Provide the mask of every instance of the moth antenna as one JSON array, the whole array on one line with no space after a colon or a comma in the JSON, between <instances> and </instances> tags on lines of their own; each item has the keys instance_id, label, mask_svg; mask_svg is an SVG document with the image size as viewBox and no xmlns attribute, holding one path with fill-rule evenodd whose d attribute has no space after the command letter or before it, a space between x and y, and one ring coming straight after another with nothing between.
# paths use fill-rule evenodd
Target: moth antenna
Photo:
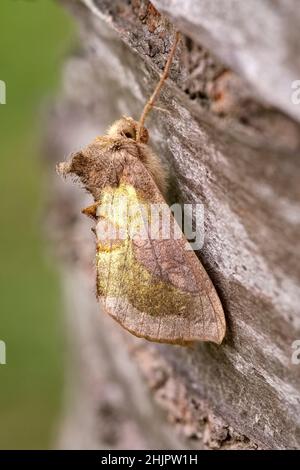
<instances>
[{"instance_id":1,"label":"moth antenna","mask_svg":"<svg viewBox=\"0 0 300 470\"><path fill-rule=\"evenodd\" d=\"M156 87L155 87L154 91L149 99L146 104L141 115L140 119L138 123L136 142L140 142L142 130L147 116L151 109L154 105L154 103L157 98L164 83L168 76L176 50L176 48L180 38L180 33L177 31L175 35L174 43L173 44L168 57L164 70Z\"/></svg>"}]
</instances>

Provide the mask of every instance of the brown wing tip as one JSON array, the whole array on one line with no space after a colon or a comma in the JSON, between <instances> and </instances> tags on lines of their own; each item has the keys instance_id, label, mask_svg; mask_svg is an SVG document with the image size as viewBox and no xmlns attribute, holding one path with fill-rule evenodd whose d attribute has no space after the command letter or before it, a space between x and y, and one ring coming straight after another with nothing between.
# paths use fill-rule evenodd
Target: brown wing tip
<instances>
[{"instance_id":1,"label":"brown wing tip","mask_svg":"<svg viewBox=\"0 0 300 470\"><path fill-rule=\"evenodd\" d=\"M216 344L220 345L223 341L226 334L226 325L225 320L224 318L224 323L219 323L219 329L221 326L221 330L222 331L218 330L218 335L217 333L216 339L210 340Z\"/></svg>"},{"instance_id":2,"label":"brown wing tip","mask_svg":"<svg viewBox=\"0 0 300 470\"><path fill-rule=\"evenodd\" d=\"M162 337L152 336L146 333L142 333L127 325L126 325L114 314L112 309L107 306L105 301L105 297L99 295L98 300L102 301L103 309L109 315L126 330L135 336L146 340L151 342L167 344L176 346L180 346L190 348L196 347L197 343L202 342L212 342L216 344L220 345L225 337L226 329L225 318L223 323L219 324L223 330L218 330L217 334L208 336L196 336L187 338L181 337Z\"/></svg>"}]
</instances>

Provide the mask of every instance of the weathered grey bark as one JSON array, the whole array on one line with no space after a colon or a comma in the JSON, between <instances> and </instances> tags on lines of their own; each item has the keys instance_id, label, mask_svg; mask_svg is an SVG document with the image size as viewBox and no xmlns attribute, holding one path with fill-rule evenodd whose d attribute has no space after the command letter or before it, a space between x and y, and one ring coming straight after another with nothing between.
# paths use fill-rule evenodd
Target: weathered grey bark
<instances>
[{"instance_id":1,"label":"weathered grey bark","mask_svg":"<svg viewBox=\"0 0 300 470\"><path fill-rule=\"evenodd\" d=\"M293 341L300 338L300 250L299 233L300 219L299 108L290 102L290 80L300 78L297 50L300 20L293 10L294 0L282 4L252 0L248 2L227 2L199 0L195 2L154 0L156 7L166 13L189 38L184 37L159 104L166 112L154 111L148 123L152 145L171 170L170 200L205 203L205 244L199 255L219 293L227 316L228 332L223 345L200 344L192 349L152 344L132 337L99 310L94 293L94 244L89 222L79 212L90 200L70 182L62 182L53 174L51 178L51 207L49 225L62 266L62 282L65 291L70 357L67 408L59 442L60 447L83 448L180 448L300 448L300 368L291 361ZM47 147L52 175L55 163L88 142L123 113L137 118L163 67L174 34L174 26L147 1L63 0L79 21L81 36L80 51L66 63L62 90L50 118ZM248 10L251 3L255 15L249 18Z\"/></svg>"},{"instance_id":2,"label":"weathered grey bark","mask_svg":"<svg viewBox=\"0 0 300 470\"><path fill-rule=\"evenodd\" d=\"M172 18L180 28L197 42L209 48L225 63L237 71L243 77L247 79L262 99L279 108L300 120L300 107L294 105L291 99L292 90L291 85L294 80L299 79L300 67L300 59L299 55L300 43L299 29L300 19L300 12L297 0L288 0L276 2L272 0L252 0L248 1L232 0L186 0L153 0L153 4L162 12Z\"/></svg>"}]
</instances>

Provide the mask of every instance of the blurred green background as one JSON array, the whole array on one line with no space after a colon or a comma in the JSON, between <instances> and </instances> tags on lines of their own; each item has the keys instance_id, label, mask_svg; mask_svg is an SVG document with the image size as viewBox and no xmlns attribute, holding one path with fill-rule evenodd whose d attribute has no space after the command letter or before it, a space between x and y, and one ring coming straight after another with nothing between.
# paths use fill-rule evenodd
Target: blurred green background
<instances>
[{"instance_id":1,"label":"blurred green background","mask_svg":"<svg viewBox=\"0 0 300 470\"><path fill-rule=\"evenodd\" d=\"M38 149L41 132L39 121L41 103L58 89L61 65L72 43L73 33L71 19L54 0L1 0L0 11L0 79L7 83L7 104L0 106L0 139L1 145L0 178L1 197L0 268L0 339L6 342L7 365L0 365L0 449L27 448L49 448L55 444L55 432L59 417L62 394L64 349L60 314L61 310L58 278L54 263L46 257L47 248L42 233L42 213L43 195L42 164Z\"/></svg>"}]
</instances>

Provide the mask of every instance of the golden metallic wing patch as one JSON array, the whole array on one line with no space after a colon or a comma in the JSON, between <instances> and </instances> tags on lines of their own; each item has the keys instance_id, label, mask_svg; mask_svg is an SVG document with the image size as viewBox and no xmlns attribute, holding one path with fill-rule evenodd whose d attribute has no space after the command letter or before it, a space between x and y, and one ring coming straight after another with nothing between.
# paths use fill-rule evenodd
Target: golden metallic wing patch
<instances>
[{"instance_id":1,"label":"golden metallic wing patch","mask_svg":"<svg viewBox=\"0 0 300 470\"><path fill-rule=\"evenodd\" d=\"M178 238L160 238L161 226L151 231L152 214L150 202L143 198L125 178L117 188L108 187L103 190L97 209L97 290L99 299L103 302L107 312L125 328L135 335L153 341L178 344L183 344L200 340L221 343L225 333L225 319L221 303L212 283L203 267L193 251L186 249L188 243L183 234ZM179 228L171 215L172 233ZM159 200L166 205L160 194Z\"/></svg>"}]
</instances>

